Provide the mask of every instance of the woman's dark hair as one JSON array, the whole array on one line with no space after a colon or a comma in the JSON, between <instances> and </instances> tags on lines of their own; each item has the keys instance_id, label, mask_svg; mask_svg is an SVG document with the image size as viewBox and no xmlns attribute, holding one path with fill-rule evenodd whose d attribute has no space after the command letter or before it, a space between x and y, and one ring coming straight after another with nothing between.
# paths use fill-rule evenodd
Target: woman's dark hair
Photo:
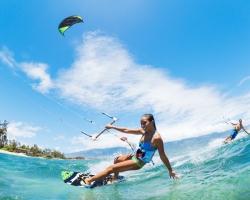
<instances>
[{"instance_id":1,"label":"woman's dark hair","mask_svg":"<svg viewBox=\"0 0 250 200\"><path fill-rule=\"evenodd\" d=\"M157 129L155 123L154 116L151 114L144 114L143 117L147 117L150 122L153 120L154 120L154 124L153 124L156 131Z\"/></svg>"}]
</instances>

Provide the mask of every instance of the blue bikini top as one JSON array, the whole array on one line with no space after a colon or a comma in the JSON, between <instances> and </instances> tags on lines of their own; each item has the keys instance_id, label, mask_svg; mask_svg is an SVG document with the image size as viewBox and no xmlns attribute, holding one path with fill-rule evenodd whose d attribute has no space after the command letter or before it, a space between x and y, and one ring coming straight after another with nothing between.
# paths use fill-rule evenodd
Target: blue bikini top
<instances>
[{"instance_id":1,"label":"blue bikini top","mask_svg":"<svg viewBox=\"0 0 250 200\"><path fill-rule=\"evenodd\" d=\"M154 154L157 149L157 148L152 147L150 143L152 138L156 132L156 130L152 135L149 140L144 143L140 141L139 144L139 148L136 153L138 159L146 163L149 163L151 161ZM146 133L143 133L142 136L143 137Z\"/></svg>"}]
</instances>

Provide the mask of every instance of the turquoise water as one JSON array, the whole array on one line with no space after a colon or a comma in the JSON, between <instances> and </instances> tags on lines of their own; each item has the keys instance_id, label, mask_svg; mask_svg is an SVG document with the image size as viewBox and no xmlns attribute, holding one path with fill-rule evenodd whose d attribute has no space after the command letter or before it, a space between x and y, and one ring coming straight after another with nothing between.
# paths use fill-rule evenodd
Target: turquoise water
<instances>
[{"instance_id":1,"label":"turquoise water","mask_svg":"<svg viewBox=\"0 0 250 200\"><path fill-rule=\"evenodd\" d=\"M98 160L53 160L37 158L23 157L0 153L0 168L1 172L0 187L0 199L80 199L145 199L149 200L158 199L230 199L241 200L250 199L250 137L243 133L237 136L236 140L227 145L223 145L222 142L226 135L220 135L206 136L177 142L167 143L165 150L170 160L173 167L180 175L180 179L176 181L170 179L166 169L157 154L154 158L155 166L148 165L140 170L122 173L126 178L125 182L118 183L93 189L89 189L79 188L65 184L61 179L60 172L64 170L75 171L87 171L96 173L110 165L116 155L112 155L112 157Z\"/></svg>"}]
</instances>

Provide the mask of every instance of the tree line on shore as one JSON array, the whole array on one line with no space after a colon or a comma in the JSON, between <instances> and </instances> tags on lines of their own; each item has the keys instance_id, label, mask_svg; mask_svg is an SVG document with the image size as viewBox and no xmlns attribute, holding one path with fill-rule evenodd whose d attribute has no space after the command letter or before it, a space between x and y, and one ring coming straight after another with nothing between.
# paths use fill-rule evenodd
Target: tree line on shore
<instances>
[{"instance_id":1,"label":"tree line on shore","mask_svg":"<svg viewBox=\"0 0 250 200\"><path fill-rule=\"evenodd\" d=\"M19 142L15 140L8 140L7 144L6 144L0 149L5 150L11 152L20 153L24 153L29 156L38 157L51 158L55 158L66 159L66 158L63 153L60 152L56 150L52 150L48 148L42 149L41 149L35 144L31 147L24 145L23 145Z\"/></svg>"},{"instance_id":2,"label":"tree line on shore","mask_svg":"<svg viewBox=\"0 0 250 200\"><path fill-rule=\"evenodd\" d=\"M28 156L38 157L49 158L69 159L84 159L83 157L67 158L66 158L64 154L54 149L53 150L48 148L42 149L40 149L35 143L34 145L30 147L22 144L16 140L8 140L7 135L7 127L8 123L5 119L3 123L2 124L0 120L0 149L3 150L16 153L24 153Z\"/></svg>"}]
</instances>

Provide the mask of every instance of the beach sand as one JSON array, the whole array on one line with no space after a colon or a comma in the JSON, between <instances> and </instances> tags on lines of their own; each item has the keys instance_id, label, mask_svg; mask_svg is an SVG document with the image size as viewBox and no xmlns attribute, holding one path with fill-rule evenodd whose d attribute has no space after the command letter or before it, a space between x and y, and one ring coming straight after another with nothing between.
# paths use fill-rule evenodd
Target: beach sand
<instances>
[{"instance_id":1,"label":"beach sand","mask_svg":"<svg viewBox=\"0 0 250 200\"><path fill-rule=\"evenodd\" d=\"M0 153L9 154L17 156L32 157L25 154L26 153L21 153L11 152L3 150L0 149ZM57 158L52 158L55 159L59 160L63 160L65 159ZM35 158L45 159L47 158L41 157L37 157Z\"/></svg>"},{"instance_id":2,"label":"beach sand","mask_svg":"<svg viewBox=\"0 0 250 200\"><path fill-rule=\"evenodd\" d=\"M0 149L0 153L11 154L11 155L22 156L29 157L27 155L23 153L19 153L11 152L3 150Z\"/></svg>"},{"instance_id":3,"label":"beach sand","mask_svg":"<svg viewBox=\"0 0 250 200\"><path fill-rule=\"evenodd\" d=\"M26 153L21 153L11 152L3 150L0 149L0 153L9 154L17 156L32 157L25 154ZM47 159L51 159L62 160L66 160L67 159L57 158L47 158L41 157L37 157L35 158ZM96 158L85 158L82 160L96 160ZM68 160L80 160L81 159L77 159L73 158L75 159L69 159Z\"/></svg>"}]
</instances>

